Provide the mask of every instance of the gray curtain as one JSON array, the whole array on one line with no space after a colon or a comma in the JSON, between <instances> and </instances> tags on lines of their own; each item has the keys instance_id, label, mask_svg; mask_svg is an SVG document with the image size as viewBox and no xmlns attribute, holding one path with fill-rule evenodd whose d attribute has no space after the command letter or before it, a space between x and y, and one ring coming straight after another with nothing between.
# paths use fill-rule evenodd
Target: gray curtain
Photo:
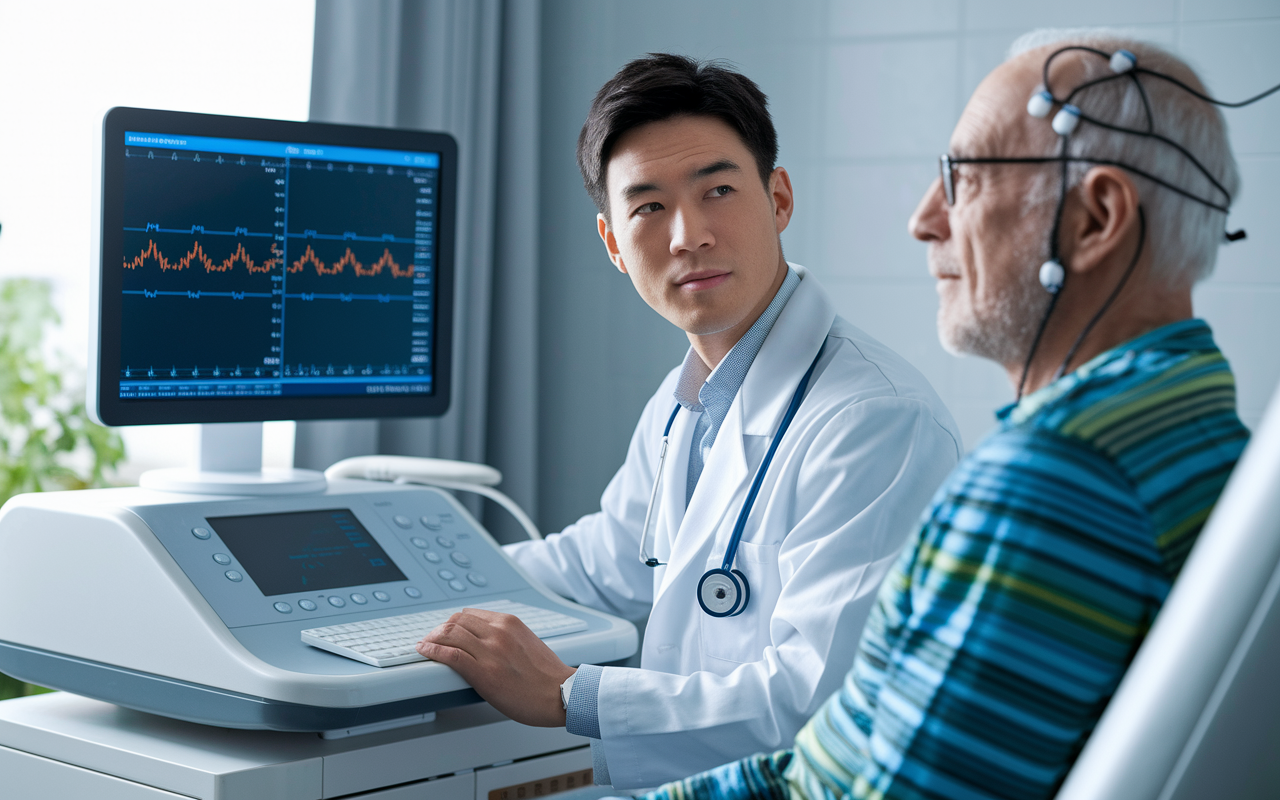
<instances>
[{"instance_id":1,"label":"gray curtain","mask_svg":"<svg viewBox=\"0 0 1280 800\"><path fill-rule=\"evenodd\" d=\"M428 456L492 463L510 476L502 487L533 512L532 436L536 409L519 399L534 396L536 261L536 176L537 82L538 2L518 0L317 0L310 118L317 121L447 131L459 141L459 182L452 404L448 413L441 418L300 422L294 460L299 467L322 468L344 457L375 453ZM487 452L489 428L502 442ZM490 393L491 375L499 391Z\"/></svg>"}]
</instances>

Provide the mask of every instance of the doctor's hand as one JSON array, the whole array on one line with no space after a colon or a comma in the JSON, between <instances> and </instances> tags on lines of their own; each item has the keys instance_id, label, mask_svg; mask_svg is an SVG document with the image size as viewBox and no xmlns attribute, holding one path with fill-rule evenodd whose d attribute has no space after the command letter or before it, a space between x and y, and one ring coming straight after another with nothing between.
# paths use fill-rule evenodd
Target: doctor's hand
<instances>
[{"instance_id":1,"label":"doctor's hand","mask_svg":"<svg viewBox=\"0 0 1280 800\"><path fill-rule=\"evenodd\" d=\"M511 719L532 726L557 727L566 725L566 718L559 687L576 670L564 664L552 650L515 616L481 609L464 609L425 636L416 647L418 654L453 668L488 702Z\"/></svg>"}]
</instances>

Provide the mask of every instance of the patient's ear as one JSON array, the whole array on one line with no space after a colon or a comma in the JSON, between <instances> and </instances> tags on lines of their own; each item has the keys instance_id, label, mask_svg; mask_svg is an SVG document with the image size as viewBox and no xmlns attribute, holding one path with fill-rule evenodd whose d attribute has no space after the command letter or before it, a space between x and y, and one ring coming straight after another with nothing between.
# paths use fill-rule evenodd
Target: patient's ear
<instances>
[{"instance_id":1,"label":"patient's ear","mask_svg":"<svg viewBox=\"0 0 1280 800\"><path fill-rule=\"evenodd\" d=\"M1088 273L1117 261L1122 269L1132 258L1137 246L1139 222L1139 193L1129 174L1119 167L1098 166L1090 169L1070 194L1069 201L1063 215L1060 244L1068 269L1074 273Z\"/></svg>"}]
</instances>

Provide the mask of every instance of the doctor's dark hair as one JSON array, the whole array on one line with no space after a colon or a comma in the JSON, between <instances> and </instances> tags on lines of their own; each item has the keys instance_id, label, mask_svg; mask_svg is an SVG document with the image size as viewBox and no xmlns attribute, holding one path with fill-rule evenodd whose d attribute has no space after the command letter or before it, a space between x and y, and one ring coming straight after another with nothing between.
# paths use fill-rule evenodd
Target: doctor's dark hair
<instances>
[{"instance_id":1,"label":"doctor's dark hair","mask_svg":"<svg viewBox=\"0 0 1280 800\"><path fill-rule=\"evenodd\" d=\"M767 98L754 82L719 61L701 62L683 55L653 53L629 62L598 91L578 138L577 158L587 192L603 215L609 219L606 172L612 148L619 137L627 131L645 124L682 116L711 116L722 120L736 131L755 160L762 182L767 186L777 158L777 135L767 108Z\"/></svg>"}]
</instances>

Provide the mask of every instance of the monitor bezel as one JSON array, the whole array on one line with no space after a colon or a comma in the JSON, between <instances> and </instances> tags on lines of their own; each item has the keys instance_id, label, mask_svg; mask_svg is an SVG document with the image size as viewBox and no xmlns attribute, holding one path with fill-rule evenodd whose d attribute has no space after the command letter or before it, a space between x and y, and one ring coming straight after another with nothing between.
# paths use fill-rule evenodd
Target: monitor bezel
<instances>
[{"instance_id":1,"label":"monitor bezel","mask_svg":"<svg viewBox=\"0 0 1280 800\"><path fill-rule=\"evenodd\" d=\"M457 143L448 133L215 115L123 107L108 110L103 121L97 243L98 254L94 264L94 317L91 321L89 407L95 420L110 426L157 424L244 422L279 420L348 419L440 416L447 412L451 401L457 174ZM258 398L178 399L119 399L123 277L106 269L123 257L123 215L124 137L129 130L188 135L440 153L440 166L436 208L435 307L432 336L434 363L431 395L294 396Z\"/></svg>"}]
</instances>

